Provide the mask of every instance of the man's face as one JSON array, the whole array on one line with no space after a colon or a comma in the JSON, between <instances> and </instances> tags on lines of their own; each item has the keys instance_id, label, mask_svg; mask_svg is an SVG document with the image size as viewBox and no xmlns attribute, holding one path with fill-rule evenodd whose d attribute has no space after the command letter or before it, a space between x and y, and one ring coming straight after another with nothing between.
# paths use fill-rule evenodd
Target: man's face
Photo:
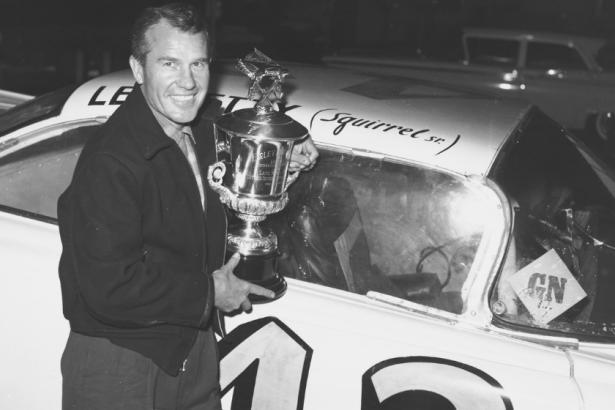
<instances>
[{"instance_id":1,"label":"man's face","mask_svg":"<svg viewBox=\"0 0 615 410\"><path fill-rule=\"evenodd\" d=\"M146 34L150 49L143 67L134 57L130 56L130 64L137 82L141 85L145 97L151 107L175 123L182 124L191 122L196 116L198 110L202 104L207 93L209 78L209 62L206 38L204 33L192 34L181 32L163 21L150 28Z\"/></svg>"}]
</instances>

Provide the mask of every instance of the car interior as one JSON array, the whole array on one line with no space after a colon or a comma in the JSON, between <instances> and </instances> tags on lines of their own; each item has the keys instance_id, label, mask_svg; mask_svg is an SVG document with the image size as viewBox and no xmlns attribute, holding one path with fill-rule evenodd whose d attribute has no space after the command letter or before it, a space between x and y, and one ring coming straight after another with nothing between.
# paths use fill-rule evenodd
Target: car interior
<instances>
[{"instance_id":1,"label":"car interior","mask_svg":"<svg viewBox=\"0 0 615 410\"><path fill-rule=\"evenodd\" d=\"M479 195L451 176L434 170L325 150L321 150L318 167L302 175L289 191L290 199L288 207L278 215L269 216L271 227L277 235L281 254L279 270L285 276L361 294L374 291L458 314L463 312L462 289L477 251L482 234L482 226L477 213L474 220L468 219L467 213L461 212L463 202L481 202Z\"/></svg>"},{"instance_id":2,"label":"car interior","mask_svg":"<svg viewBox=\"0 0 615 410\"><path fill-rule=\"evenodd\" d=\"M498 318L510 323L521 324L556 332L572 333L584 338L597 339L615 334L615 303L612 295L615 283L615 187L609 175L613 173L581 144L543 114L534 116L518 133L501 155L501 159L497 161L491 176L511 199L515 221L506 261L491 299L492 306L501 306L495 310ZM535 266L550 251L554 251L572 276L554 288L551 283L536 287L531 280L527 285L527 291L535 297L541 297L535 290L547 291L547 298L560 296L577 284L582 290L582 298L572 306L567 306L560 315L545 322L523 302L520 292L512 291L510 277L528 266ZM552 268L548 267L539 272L547 274L540 278L543 283Z\"/></svg>"}]
</instances>

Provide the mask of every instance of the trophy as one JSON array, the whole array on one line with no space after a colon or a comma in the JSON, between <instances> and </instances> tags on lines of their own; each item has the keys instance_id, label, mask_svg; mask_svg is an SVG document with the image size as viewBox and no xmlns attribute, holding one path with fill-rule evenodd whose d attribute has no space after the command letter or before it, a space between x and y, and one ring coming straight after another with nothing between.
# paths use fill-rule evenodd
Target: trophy
<instances>
[{"instance_id":1,"label":"trophy","mask_svg":"<svg viewBox=\"0 0 615 410\"><path fill-rule=\"evenodd\" d=\"M208 168L208 181L213 190L219 194L223 204L232 210L236 217L228 229L226 261L237 251L241 260L233 272L237 277L274 291L274 299L250 294L250 300L256 304L278 299L285 294L287 287L286 281L277 271L278 248L276 235L268 229L259 226L259 222L265 220L267 215L281 211L288 203L287 187L298 178L299 172L289 173L290 158L294 143L308 136L307 129L286 115L275 111L269 97L272 92L278 100L283 95L281 85L289 72L256 49L243 60L239 59L237 67L253 81L248 93L248 99L257 102L253 108L243 109L225 114L215 121L215 133L217 162Z\"/></svg>"}]
</instances>

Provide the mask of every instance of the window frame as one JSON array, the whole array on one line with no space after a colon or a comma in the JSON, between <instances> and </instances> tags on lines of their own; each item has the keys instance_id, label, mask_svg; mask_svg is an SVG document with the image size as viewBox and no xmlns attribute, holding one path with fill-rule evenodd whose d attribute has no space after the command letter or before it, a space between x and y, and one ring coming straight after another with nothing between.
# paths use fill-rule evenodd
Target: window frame
<instances>
[{"instance_id":1,"label":"window frame","mask_svg":"<svg viewBox=\"0 0 615 410\"><path fill-rule=\"evenodd\" d=\"M512 248L515 240L514 232L515 222L513 207L506 194L497 185L506 199L508 212L510 216L510 222L508 239L504 247L504 254L497 270L492 277L488 287L488 294L485 301L492 316L492 322L490 327L497 331L512 337L523 338L549 346L578 348L579 341L586 343L596 343L600 345L612 344L615 337L608 335L590 335L590 334L537 326L513 321L500 316L493 312L492 302L505 266L505 262L509 252ZM530 122L539 115L543 116L561 130L565 134L565 138L578 149L585 146L575 136L550 119L537 108L533 108L520 125L512 132L511 136L496 158L488 174L489 179L495 182L494 178L502 161L502 157L508 155L522 136L524 129L528 127ZM600 159L591 151L586 148L578 152L592 168L600 164L602 172L598 172L595 168L596 177L600 179L607 177L615 181L615 172L602 164ZM613 194L615 185L609 187L603 180L606 189Z\"/></svg>"},{"instance_id":2,"label":"window frame","mask_svg":"<svg viewBox=\"0 0 615 410\"><path fill-rule=\"evenodd\" d=\"M8 139L5 143L10 142L6 149L0 151L0 156L4 156L38 143L56 137L65 132L75 129L87 126L101 126L107 119L97 118L95 119L83 119L51 124L35 129L16 137ZM0 203L0 212L4 212L10 214L54 225L58 225L57 218L52 217L13 207Z\"/></svg>"}]
</instances>

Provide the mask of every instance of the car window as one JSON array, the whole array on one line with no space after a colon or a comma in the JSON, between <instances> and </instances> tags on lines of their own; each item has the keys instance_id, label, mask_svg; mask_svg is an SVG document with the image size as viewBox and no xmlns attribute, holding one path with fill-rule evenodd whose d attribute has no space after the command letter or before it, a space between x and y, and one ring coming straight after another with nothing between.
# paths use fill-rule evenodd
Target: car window
<instances>
[{"instance_id":1,"label":"car window","mask_svg":"<svg viewBox=\"0 0 615 410\"><path fill-rule=\"evenodd\" d=\"M5 135L13 130L41 120L59 115L64 104L73 92L78 86L72 85L30 100L18 105L13 108L6 111L0 115L0 136Z\"/></svg>"},{"instance_id":2,"label":"car window","mask_svg":"<svg viewBox=\"0 0 615 410\"><path fill-rule=\"evenodd\" d=\"M316 168L301 175L289 190L289 204L285 210L268 218L278 237L280 249L279 270L285 276L361 294L375 291L458 314L464 310L462 290L473 264L483 233L483 215L481 208L486 202L482 192L455 177L436 170L322 149Z\"/></svg>"},{"instance_id":3,"label":"car window","mask_svg":"<svg viewBox=\"0 0 615 410\"><path fill-rule=\"evenodd\" d=\"M548 43L533 42L529 42L527 47L526 64L526 68L541 70L587 70L588 68L582 57L574 47L569 47L565 45Z\"/></svg>"},{"instance_id":4,"label":"car window","mask_svg":"<svg viewBox=\"0 0 615 410\"><path fill-rule=\"evenodd\" d=\"M57 218L57 201L60 194L64 191L71 181L74 168L82 148L89 137L101 124L88 122L84 123L53 127L0 145L0 205L17 213L34 214L49 218Z\"/></svg>"},{"instance_id":5,"label":"car window","mask_svg":"<svg viewBox=\"0 0 615 410\"><path fill-rule=\"evenodd\" d=\"M506 260L491 298L492 310L503 322L574 335L580 338L615 337L615 199L615 182L611 171L603 166L584 147L543 114L537 114L519 133L516 139L500 158L492 176L510 199L514 214L513 238L508 249Z\"/></svg>"},{"instance_id":6,"label":"car window","mask_svg":"<svg viewBox=\"0 0 615 410\"><path fill-rule=\"evenodd\" d=\"M596 59L599 65L603 70L608 71L615 71L615 42L608 42L600 48L596 54Z\"/></svg>"},{"instance_id":7,"label":"car window","mask_svg":"<svg viewBox=\"0 0 615 410\"><path fill-rule=\"evenodd\" d=\"M468 36L466 43L468 48L470 63L475 64L509 67L516 66L520 46L520 42L515 40L493 39L473 38Z\"/></svg>"}]
</instances>

